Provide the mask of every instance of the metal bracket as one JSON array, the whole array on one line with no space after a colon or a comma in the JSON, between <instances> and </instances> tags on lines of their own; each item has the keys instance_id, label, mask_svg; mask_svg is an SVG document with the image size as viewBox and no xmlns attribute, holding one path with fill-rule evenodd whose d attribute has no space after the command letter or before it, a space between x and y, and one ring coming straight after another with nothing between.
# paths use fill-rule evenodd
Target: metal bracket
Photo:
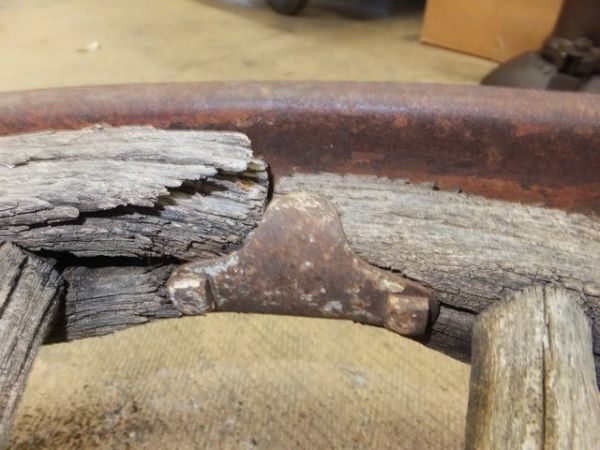
<instances>
[{"instance_id":1,"label":"metal bracket","mask_svg":"<svg viewBox=\"0 0 600 450\"><path fill-rule=\"evenodd\" d=\"M430 319L437 315L437 303L432 299L429 291L420 285L390 272L375 267L354 255L347 243L337 211L331 203L317 196L303 193L296 193L275 198L269 205L261 223L251 234L243 248L233 254L213 260L197 260L178 267L172 274L167 284L170 299L182 314L200 314L212 311L228 311L279 314L348 319L363 323L383 326L402 335L417 336L424 334Z\"/></svg>"}]
</instances>

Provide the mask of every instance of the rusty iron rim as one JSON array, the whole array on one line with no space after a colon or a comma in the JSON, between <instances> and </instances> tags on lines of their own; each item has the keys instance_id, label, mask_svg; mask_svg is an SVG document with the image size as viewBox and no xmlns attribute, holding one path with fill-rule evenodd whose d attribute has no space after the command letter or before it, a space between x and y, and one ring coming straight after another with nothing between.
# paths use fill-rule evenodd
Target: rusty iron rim
<instances>
[{"instance_id":1,"label":"rusty iron rim","mask_svg":"<svg viewBox=\"0 0 600 450\"><path fill-rule=\"evenodd\" d=\"M0 134L12 134L44 129L74 129L101 122L113 125L148 124L163 128L223 129L244 131L252 139L255 152L270 163L275 179L291 172L323 172L369 174L408 179L415 182L432 182L442 189L457 189L492 198L546 205L567 210L594 214L600 211L600 101L592 95L471 86L412 85L391 83L319 82L249 82L227 83L214 82L65 88L0 94Z\"/></svg>"}]
</instances>

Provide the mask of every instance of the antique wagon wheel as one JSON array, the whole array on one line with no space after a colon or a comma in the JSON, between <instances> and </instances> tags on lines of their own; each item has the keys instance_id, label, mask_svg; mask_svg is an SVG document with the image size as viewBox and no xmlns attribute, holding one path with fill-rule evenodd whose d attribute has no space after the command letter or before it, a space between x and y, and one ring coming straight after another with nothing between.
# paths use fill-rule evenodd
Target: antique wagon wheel
<instances>
[{"instance_id":1,"label":"antique wagon wheel","mask_svg":"<svg viewBox=\"0 0 600 450\"><path fill-rule=\"evenodd\" d=\"M507 348L516 361L540 361L544 344L553 339L577 365L582 382L568 384L573 372L553 369L565 366L560 353L537 368L535 374L554 374L548 385L563 387L559 400L577 395L590 401L587 415L578 422L574 412L561 411L585 439L598 439L585 420L597 420L592 352L597 365L599 355L600 273L600 158L600 106L595 97L474 87L407 86L392 84L328 83L206 83L77 88L0 94L0 318L0 339L11 344L0 350L0 440L5 435L36 349L49 332L53 340L71 340L107 333L147 321L218 310L277 313L342 318L383 326L462 360L470 358L472 328L476 322L476 366L497 349ZM499 315L516 318L503 328L517 337L530 322L538 334L525 333L514 342L493 331L502 299L533 284ZM484 367L509 377L515 364L494 365L493 357ZM558 419L546 407L544 390L538 424ZM474 370L473 387L494 386L483 372ZM476 418L489 404L475 401L469 417ZM483 427L467 432L474 443L490 429ZM516 435L507 432L493 441L501 447ZM570 317L576 332L565 321L543 328L556 317ZM277 245L295 245L292 255L278 250ZM62 320L50 321L63 301ZM490 390L478 395L501 395Z\"/></svg>"}]
</instances>

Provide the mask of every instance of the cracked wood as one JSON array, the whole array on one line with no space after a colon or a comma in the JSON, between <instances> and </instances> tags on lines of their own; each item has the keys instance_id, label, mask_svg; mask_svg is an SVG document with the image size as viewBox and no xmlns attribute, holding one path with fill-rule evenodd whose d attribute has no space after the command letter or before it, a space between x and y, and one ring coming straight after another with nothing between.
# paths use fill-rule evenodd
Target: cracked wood
<instances>
[{"instance_id":1,"label":"cracked wood","mask_svg":"<svg viewBox=\"0 0 600 450\"><path fill-rule=\"evenodd\" d=\"M551 450L597 448L600 437L600 398L597 390L592 349L590 322L582 307L583 297L573 291L553 286L538 286L527 289L499 302L482 313L475 321L469 403L466 426L466 450L538 449Z\"/></svg>"},{"instance_id":2,"label":"cracked wood","mask_svg":"<svg viewBox=\"0 0 600 450\"><path fill-rule=\"evenodd\" d=\"M41 258L24 251L9 243L0 241L0 449L5 447L12 418L25 385L26 380L38 348L45 338L47 331L57 309L62 289L62 279L54 268L55 261L48 258Z\"/></svg>"},{"instance_id":3,"label":"cracked wood","mask_svg":"<svg viewBox=\"0 0 600 450\"><path fill-rule=\"evenodd\" d=\"M161 265L145 266L134 266L93 267L77 266L68 267L62 274L69 286L65 298L64 312L60 321L55 324L52 340L57 341L66 340L70 341L82 338L104 335L134 325L142 324L153 320L179 317L180 313L168 299L165 289L165 284L175 265Z\"/></svg>"},{"instance_id":4,"label":"cracked wood","mask_svg":"<svg viewBox=\"0 0 600 450\"><path fill-rule=\"evenodd\" d=\"M0 195L0 240L10 241L32 251L67 252L77 256L170 257L186 259L221 255L239 244L260 219L266 202L268 182L265 163L252 158L249 139L241 133L194 131L168 131L145 127L116 128L94 127L75 131L47 132L0 137L0 177L2 184Z\"/></svg>"},{"instance_id":5,"label":"cracked wood","mask_svg":"<svg viewBox=\"0 0 600 450\"><path fill-rule=\"evenodd\" d=\"M265 163L253 157L248 138L241 133L180 130L158 130L151 127L132 127L114 128L99 126L75 131L53 131L0 138L0 240L8 240L30 250L59 257L64 273L70 287L51 336L52 341L100 335L158 318L175 317L179 315L162 293L164 283L172 267L164 262L221 256L240 246L244 238L261 219L267 201L269 181Z\"/></svg>"},{"instance_id":6,"label":"cracked wood","mask_svg":"<svg viewBox=\"0 0 600 450\"><path fill-rule=\"evenodd\" d=\"M600 225L598 221L578 214L485 199L462 194L436 191L429 186L411 185L403 181L363 176L299 175L282 179L275 192L307 191L325 196L333 202L341 214L341 220L351 248L372 264L395 270L432 288L443 307L426 344L463 360L469 360L472 324L477 313L514 291L518 291L534 283L558 282L572 290L583 293L587 311L594 325L594 339L598 341L598 292L595 287L600 279ZM104 283L91 284L88 290L98 297L104 288ZM160 304L165 290L157 289L154 304ZM84 337L90 330L80 329L71 336ZM77 313L69 317L69 323L77 322ZM82 305L88 300L84 294L78 300ZM156 315L155 310L143 319Z\"/></svg>"},{"instance_id":7,"label":"cracked wood","mask_svg":"<svg viewBox=\"0 0 600 450\"><path fill-rule=\"evenodd\" d=\"M341 214L341 220L351 248L372 264L397 271L432 288L442 307L426 344L463 360L469 360L472 324L477 313L509 294L536 283L557 282L584 295L586 310L593 323L594 340L598 341L598 298L597 283L600 278L600 223L592 218L560 211L491 200L462 194L436 191L429 186L411 185L403 181L364 176L298 175L282 179L275 192L309 191L330 198ZM135 321L146 321L157 315L156 307L164 300L163 279L152 282L159 287L151 294L140 288L140 295L154 296L150 314L137 311ZM103 295L107 285L99 279L88 285L88 292L77 297L83 312L85 303ZM72 338L96 334L89 325L71 333ZM72 312L67 323L67 329L80 320L78 312ZM108 333L111 328L107 321L101 329ZM172 314L170 305L164 307L165 314ZM107 298L115 298L114 291Z\"/></svg>"}]
</instances>

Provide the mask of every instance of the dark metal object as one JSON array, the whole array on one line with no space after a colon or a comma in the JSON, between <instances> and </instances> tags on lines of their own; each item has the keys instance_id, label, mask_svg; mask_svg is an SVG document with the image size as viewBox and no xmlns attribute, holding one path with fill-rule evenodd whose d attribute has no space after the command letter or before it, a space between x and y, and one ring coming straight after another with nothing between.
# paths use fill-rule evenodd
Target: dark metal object
<instances>
[{"instance_id":1,"label":"dark metal object","mask_svg":"<svg viewBox=\"0 0 600 450\"><path fill-rule=\"evenodd\" d=\"M487 85L554 90L575 91L593 93L600 93L600 3L596 0L565 0L561 13L554 31L539 51L527 52L512 59L501 65L490 73L482 80L482 84Z\"/></svg>"},{"instance_id":2,"label":"dark metal object","mask_svg":"<svg viewBox=\"0 0 600 450\"><path fill-rule=\"evenodd\" d=\"M600 214L600 101L592 95L482 87L411 85L388 83L203 83L71 88L0 94L0 135L46 129L74 129L100 122L116 125L147 124L165 128L181 128L238 130L247 133L252 140L255 153L269 161L275 180L293 171L369 174L409 179L415 182L433 182L441 189L457 189L488 197Z\"/></svg>"},{"instance_id":3,"label":"dark metal object","mask_svg":"<svg viewBox=\"0 0 600 450\"><path fill-rule=\"evenodd\" d=\"M554 90L573 91L593 93L600 93L600 47L593 46L590 41L584 38L572 41L564 38L551 37L539 52L528 52L513 59L503 64L489 74L483 79L482 84L500 86Z\"/></svg>"},{"instance_id":4,"label":"dark metal object","mask_svg":"<svg viewBox=\"0 0 600 450\"><path fill-rule=\"evenodd\" d=\"M301 12L305 8L308 3L308 0L266 0L266 2L272 9L281 14L291 15L295 15Z\"/></svg>"},{"instance_id":5,"label":"dark metal object","mask_svg":"<svg viewBox=\"0 0 600 450\"><path fill-rule=\"evenodd\" d=\"M182 314L200 314L211 311L227 311L295 315L347 319L367 324L378 325L406 336L420 336L424 334L430 319L437 314L438 307L425 288L390 272L373 267L353 254L348 245L335 206L320 197L303 193L298 193L276 198L271 202L260 225L249 237L242 249L227 256L213 260L202 259L178 267L172 274L167 284L170 298Z\"/></svg>"},{"instance_id":6,"label":"dark metal object","mask_svg":"<svg viewBox=\"0 0 600 450\"><path fill-rule=\"evenodd\" d=\"M586 38L581 38L573 40L557 37L551 37L544 45L541 52L543 56L556 66L557 66L559 73L574 76L589 76L595 74L600 73L600 47L595 46L591 40Z\"/></svg>"}]
</instances>

